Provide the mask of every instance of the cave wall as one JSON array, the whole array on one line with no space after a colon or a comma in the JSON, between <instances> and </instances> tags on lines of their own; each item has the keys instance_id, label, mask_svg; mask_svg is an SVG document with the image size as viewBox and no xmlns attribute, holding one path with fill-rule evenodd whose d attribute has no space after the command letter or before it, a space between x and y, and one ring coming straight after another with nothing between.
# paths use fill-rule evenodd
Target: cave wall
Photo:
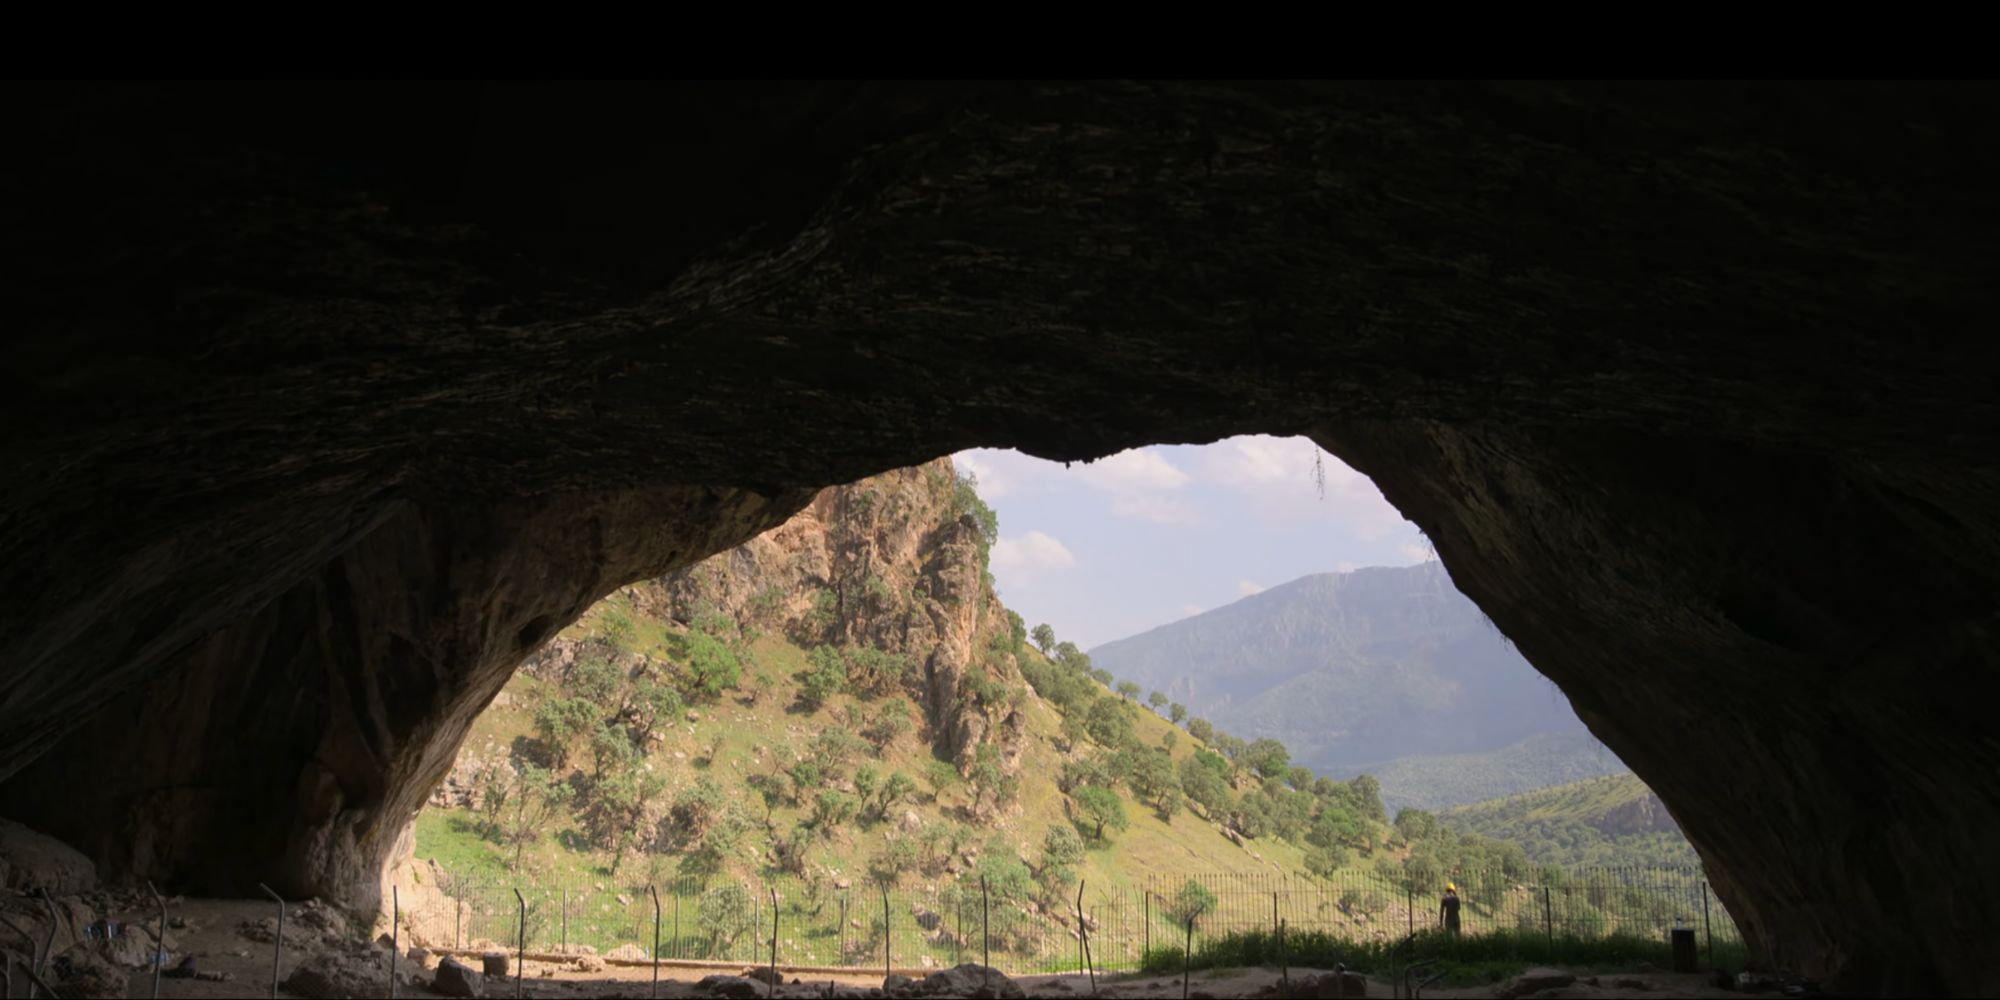
<instances>
[{"instance_id":1,"label":"cave wall","mask_svg":"<svg viewBox=\"0 0 2000 1000\"><path fill-rule=\"evenodd\" d=\"M150 681L121 696L8 783L9 810L87 852L106 868L218 894L255 895L261 881L290 897L328 895L366 910L376 905L377 879L430 790L445 776L469 727L524 657L615 587L743 541L783 521L812 498L809 490L768 497L742 490L667 487L461 504L401 503L373 532L257 613L218 630L156 668Z\"/></svg>"},{"instance_id":2,"label":"cave wall","mask_svg":"<svg viewBox=\"0 0 2000 1000\"><path fill-rule=\"evenodd\" d=\"M1990 84L1122 83L1085 84L12 86L0 94L22 153L0 164L0 289L9 335L0 364L0 770L0 808L84 845L101 863L216 892L259 880L356 899L364 875L544 619L552 630L616 584L684 565L778 522L816 489L980 444L1067 460L1245 432L1314 433L1430 533L1455 579L1570 697L1587 723L1661 793L1767 958L1866 992L2000 992L2000 957L1965 902L2000 893L2000 861L1975 849L1999 799L1992 738L1964 706L1993 680L2000 368L1997 89Z\"/></svg>"}]
</instances>

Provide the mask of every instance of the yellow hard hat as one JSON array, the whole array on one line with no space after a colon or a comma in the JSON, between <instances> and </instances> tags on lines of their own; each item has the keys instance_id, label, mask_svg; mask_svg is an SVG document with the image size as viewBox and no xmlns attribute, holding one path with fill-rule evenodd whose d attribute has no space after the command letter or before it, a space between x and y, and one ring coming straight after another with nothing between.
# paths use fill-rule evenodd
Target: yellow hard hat
<instances>
[{"instance_id":1,"label":"yellow hard hat","mask_svg":"<svg viewBox=\"0 0 2000 1000\"><path fill-rule=\"evenodd\" d=\"M1449 891L1456 892L1456 887L1454 883L1447 883L1445 888Z\"/></svg>"}]
</instances>

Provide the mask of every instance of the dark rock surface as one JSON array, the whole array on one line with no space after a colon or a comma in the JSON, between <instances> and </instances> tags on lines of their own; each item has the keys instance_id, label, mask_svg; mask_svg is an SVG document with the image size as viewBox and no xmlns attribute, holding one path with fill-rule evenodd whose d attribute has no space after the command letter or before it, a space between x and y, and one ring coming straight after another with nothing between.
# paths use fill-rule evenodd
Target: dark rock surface
<instances>
[{"instance_id":1,"label":"dark rock surface","mask_svg":"<svg viewBox=\"0 0 2000 1000\"><path fill-rule=\"evenodd\" d=\"M9 86L1 97L15 154L0 163L0 301L8 335L0 398L0 803L104 865L195 891L325 893L366 906L380 865L475 715L526 652L615 585L685 565L781 521L822 487L980 444L1067 460L1245 432L1307 433L1373 478L1430 537L1457 584L1566 692L1593 731L1658 792L1702 854L1761 958L1853 993L2000 993L2000 948L1975 909L2000 889L2000 750L1981 705L2000 662L2000 337L2000 141L1993 84L1788 84L392 85Z\"/></svg>"}]
</instances>

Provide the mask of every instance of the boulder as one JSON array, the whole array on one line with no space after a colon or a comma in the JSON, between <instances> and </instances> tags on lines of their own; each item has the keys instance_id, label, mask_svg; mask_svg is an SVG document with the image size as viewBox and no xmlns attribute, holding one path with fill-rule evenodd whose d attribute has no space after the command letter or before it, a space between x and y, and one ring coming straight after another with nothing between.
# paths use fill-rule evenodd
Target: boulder
<instances>
[{"instance_id":1,"label":"boulder","mask_svg":"<svg viewBox=\"0 0 2000 1000\"><path fill-rule=\"evenodd\" d=\"M784 981L783 975L768 967L756 967L744 970L742 977L773 985L782 985Z\"/></svg>"},{"instance_id":2,"label":"boulder","mask_svg":"<svg viewBox=\"0 0 2000 1000\"><path fill-rule=\"evenodd\" d=\"M573 965L578 972L589 973L601 972L606 966L603 959L593 954L582 954L575 959Z\"/></svg>"},{"instance_id":3,"label":"boulder","mask_svg":"<svg viewBox=\"0 0 2000 1000\"><path fill-rule=\"evenodd\" d=\"M482 971L484 975L492 977L505 977L509 971L509 956L503 952L489 951L482 954Z\"/></svg>"},{"instance_id":4,"label":"boulder","mask_svg":"<svg viewBox=\"0 0 2000 1000\"><path fill-rule=\"evenodd\" d=\"M1573 974L1550 968L1538 967L1526 970L1500 989L1496 995L1504 1000L1511 1000L1548 990L1575 984L1576 978Z\"/></svg>"},{"instance_id":5,"label":"boulder","mask_svg":"<svg viewBox=\"0 0 2000 1000\"><path fill-rule=\"evenodd\" d=\"M460 997L480 997L484 983L481 974L453 957L445 957L438 965L431 987L433 991L445 996Z\"/></svg>"},{"instance_id":6,"label":"boulder","mask_svg":"<svg viewBox=\"0 0 2000 1000\"><path fill-rule=\"evenodd\" d=\"M0 819L0 886L26 893L44 890L55 897L88 891L96 887L97 879L95 866L84 855L62 842L16 822Z\"/></svg>"},{"instance_id":7,"label":"boulder","mask_svg":"<svg viewBox=\"0 0 2000 1000\"><path fill-rule=\"evenodd\" d=\"M622 962L642 962L649 961L650 957L643 948L637 945L626 943L612 949L604 956L607 960Z\"/></svg>"},{"instance_id":8,"label":"boulder","mask_svg":"<svg viewBox=\"0 0 2000 1000\"><path fill-rule=\"evenodd\" d=\"M704 978L696 984L696 989L706 991L716 996L749 1000L763 995L766 991L761 985L754 981L741 976L721 975L711 975Z\"/></svg>"},{"instance_id":9,"label":"boulder","mask_svg":"<svg viewBox=\"0 0 2000 1000\"><path fill-rule=\"evenodd\" d=\"M965 963L958 966L932 973L918 983L919 996L934 997L1024 998L1024 991L1007 976L995 969L975 963Z\"/></svg>"},{"instance_id":10,"label":"boulder","mask_svg":"<svg viewBox=\"0 0 2000 1000\"><path fill-rule=\"evenodd\" d=\"M387 986L388 965L385 957L375 950L357 952L328 951L308 956L283 982L283 988L292 993L317 998L364 998L384 995Z\"/></svg>"}]
</instances>

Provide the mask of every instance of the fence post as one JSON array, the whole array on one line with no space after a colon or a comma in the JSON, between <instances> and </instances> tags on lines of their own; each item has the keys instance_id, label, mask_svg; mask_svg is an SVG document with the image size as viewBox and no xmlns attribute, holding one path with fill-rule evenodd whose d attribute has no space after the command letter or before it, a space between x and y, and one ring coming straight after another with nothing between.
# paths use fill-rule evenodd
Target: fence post
<instances>
[{"instance_id":1,"label":"fence post","mask_svg":"<svg viewBox=\"0 0 2000 1000\"><path fill-rule=\"evenodd\" d=\"M839 940L840 964L846 964L848 960L847 930L848 926L848 898L845 894L840 898L839 925Z\"/></svg>"},{"instance_id":2,"label":"fence post","mask_svg":"<svg viewBox=\"0 0 2000 1000\"><path fill-rule=\"evenodd\" d=\"M962 952L963 946L963 939L965 934L964 921L965 900L963 893L958 893L956 906L957 914L957 935L954 947L955 954L954 959L954 964L962 964L963 956Z\"/></svg>"},{"instance_id":3,"label":"fence post","mask_svg":"<svg viewBox=\"0 0 2000 1000\"><path fill-rule=\"evenodd\" d=\"M392 1000L396 997L396 981L399 953L400 907L399 886L392 885L392 919L389 970L388 997Z\"/></svg>"},{"instance_id":4,"label":"fence post","mask_svg":"<svg viewBox=\"0 0 2000 1000\"><path fill-rule=\"evenodd\" d=\"M461 922L464 905L461 887L458 894L454 894L454 932L453 936L454 948L463 948L463 940Z\"/></svg>"},{"instance_id":5,"label":"fence post","mask_svg":"<svg viewBox=\"0 0 2000 1000\"><path fill-rule=\"evenodd\" d=\"M560 950L563 954L568 954L568 939L567 935L568 915L568 898L567 887L565 884L561 889L561 939Z\"/></svg>"},{"instance_id":6,"label":"fence post","mask_svg":"<svg viewBox=\"0 0 2000 1000\"><path fill-rule=\"evenodd\" d=\"M672 930L673 934L672 946L675 948L676 958L682 957L679 949L680 937L678 932L681 895L677 884L673 894L674 901L673 920Z\"/></svg>"},{"instance_id":7,"label":"fence post","mask_svg":"<svg viewBox=\"0 0 2000 1000\"><path fill-rule=\"evenodd\" d=\"M525 898L517 887L513 889L519 908L517 931L517 957L516 962L517 998L524 996L524 985L523 974L525 958Z\"/></svg>"},{"instance_id":8,"label":"fence post","mask_svg":"<svg viewBox=\"0 0 2000 1000\"><path fill-rule=\"evenodd\" d=\"M1149 883L1143 890L1143 913L1142 917L1144 941L1144 945L1141 958L1142 962L1146 953L1150 952L1150 901L1151 893Z\"/></svg>"},{"instance_id":9,"label":"fence post","mask_svg":"<svg viewBox=\"0 0 2000 1000\"><path fill-rule=\"evenodd\" d=\"M1543 895L1545 922L1545 932L1550 955L1550 961L1554 961L1553 942L1551 896L1549 887L1543 886Z\"/></svg>"},{"instance_id":10,"label":"fence post","mask_svg":"<svg viewBox=\"0 0 2000 1000\"><path fill-rule=\"evenodd\" d=\"M885 980L891 974L891 947L890 914L887 884L883 884L880 888L883 902L884 946Z\"/></svg>"},{"instance_id":11,"label":"fence post","mask_svg":"<svg viewBox=\"0 0 2000 1000\"><path fill-rule=\"evenodd\" d=\"M278 931L275 946L270 996L275 999L278 995L280 969L284 945L283 934L286 915L286 907L282 898L265 884L260 882L259 887L279 905Z\"/></svg>"},{"instance_id":12,"label":"fence post","mask_svg":"<svg viewBox=\"0 0 2000 1000\"><path fill-rule=\"evenodd\" d=\"M157 935L154 944L152 997L158 998L165 951L164 941L168 920L166 903L149 880L148 887L159 907L160 915ZM49 908L52 921L56 920L54 905L45 888L41 892L44 902ZM53 925L50 939L53 940Z\"/></svg>"},{"instance_id":13,"label":"fence post","mask_svg":"<svg viewBox=\"0 0 2000 1000\"><path fill-rule=\"evenodd\" d=\"M1194 926L1194 915L1190 914L1186 921L1186 935L1184 947L1183 976L1183 1000L1188 1000L1189 986L1191 979L1192 934Z\"/></svg>"},{"instance_id":14,"label":"fence post","mask_svg":"<svg viewBox=\"0 0 2000 1000\"><path fill-rule=\"evenodd\" d=\"M1278 928L1278 939L1281 962L1281 982L1289 987L1289 963L1285 921L1281 919Z\"/></svg>"},{"instance_id":15,"label":"fence post","mask_svg":"<svg viewBox=\"0 0 2000 1000\"><path fill-rule=\"evenodd\" d=\"M1279 894L1274 890L1271 895L1272 907L1272 926L1275 933L1280 927L1279 907Z\"/></svg>"},{"instance_id":16,"label":"fence post","mask_svg":"<svg viewBox=\"0 0 2000 1000\"><path fill-rule=\"evenodd\" d=\"M651 997L657 997L660 960L660 945L661 909L656 886L650 883L648 887L655 912L655 918L653 924L652 972Z\"/></svg>"},{"instance_id":17,"label":"fence post","mask_svg":"<svg viewBox=\"0 0 2000 1000\"><path fill-rule=\"evenodd\" d=\"M983 965L990 969L990 904L988 889L987 876L981 875L982 905L982 945Z\"/></svg>"},{"instance_id":18,"label":"fence post","mask_svg":"<svg viewBox=\"0 0 2000 1000\"><path fill-rule=\"evenodd\" d=\"M1413 887L1406 887L1406 915L1408 926L1408 932L1412 937L1414 934L1414 894Z\"/></svg>"},{"instance_id":19,"label":"fence post","mask_svg":"<svg viewBox=\"0 0 2000 1000\"><path fill-rule=\"evenodd\" d=\"M768 981L769 989L768 996L774 997L778 977L775 970L778 947L779 921L779 904L776 889L774 885L768 886L773 908L772 933L770 955L770 969L771 975Z\"/></svg>"},{"instance_id":20,"label":"fence post","mask_svg":"<svg viewBox=\"0 0 2000 1000\"><path fill-rule=\"evenodd\" d=\"M1089 949L1088 936L1088 930L1082 906L1082 900L1084 892L1084 882L1080 879L1076 906L1077 906L1079 938L1083 953L1086 970L1089 976L1093 996L1097 991L1093 965Z\"/></svg>"}]
</instances>

